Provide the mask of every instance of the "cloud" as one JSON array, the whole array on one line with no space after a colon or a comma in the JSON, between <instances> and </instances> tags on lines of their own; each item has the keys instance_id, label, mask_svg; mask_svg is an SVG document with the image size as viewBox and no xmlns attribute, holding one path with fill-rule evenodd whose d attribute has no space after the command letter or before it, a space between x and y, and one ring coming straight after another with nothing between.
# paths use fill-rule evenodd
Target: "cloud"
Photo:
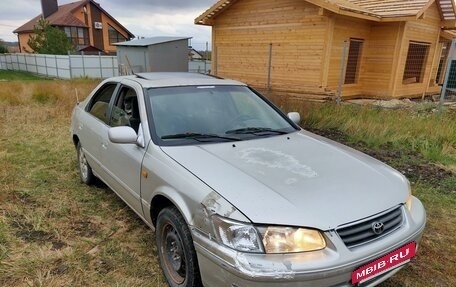
<instances>
[{"instance_id":1,"label":"cloud","mask_svg":"<svg viewBox=\"0 0 456 287\"><path fill-rule=\"evenodd\" d=\"M95 0L104 9L135 35L144 37L161 36L165 35L174 36L187 36L192 37L195 43L204 43L210 40L210 28L194 24L194 19L218 1L216 0L120 0ZM1 0L4 2L0 11L0 38L9 41L16 41L17 37L11 32L15 29L41 13L41 5L39 0ZM58 0L59 5L70 3L76 0Z\"/></svg>"},{"instance_id":2,"label":"cloud","mask_svg":"<svg viewBox=\"0 0 456 287\"><path fill-rule=\"evenodd\" d=\"M119 8L123 10L134 11L141 8L141 11L148 11L152 13L156 12L160 12L167 11L172 12L181 11L189 9L201 9L205 10L215 3L218 0L165 0L167 1L159 0L138 0L130 1L131 5L126 6L124 0L99 0L100 4L104 5L108 5L108 2L111 7L116 9Z\"/></svg>"},{"instance_id":3,"label":"cloud","mask_svg":"<svg viewBox=\"0 0 456 287\"><path fill-rule=\"evenodd\" d=\"M24 21L24 23L34 17L41 13L41 5L39 1L33 0L3 0L0 12L0 22L3 22L7 20Z\"/></svg>"}]
</instances>

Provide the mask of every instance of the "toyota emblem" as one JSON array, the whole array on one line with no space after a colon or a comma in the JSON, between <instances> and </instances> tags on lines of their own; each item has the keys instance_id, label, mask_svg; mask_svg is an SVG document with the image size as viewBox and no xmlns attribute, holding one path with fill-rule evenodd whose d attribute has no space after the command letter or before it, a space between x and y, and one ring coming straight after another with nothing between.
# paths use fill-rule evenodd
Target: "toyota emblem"
<instances>
[{"instance_id":1,"label":"toyota emblem","mask_svg":"<svg viewBox=\"0 0 456 287\"><path fill-rule=\"evenodd\" d=\"M372 224L372 231L377 235L379 235L383 233L384 229L384 224L381 222L375 222L373 223Z\"/></svg>"}]
</instances>

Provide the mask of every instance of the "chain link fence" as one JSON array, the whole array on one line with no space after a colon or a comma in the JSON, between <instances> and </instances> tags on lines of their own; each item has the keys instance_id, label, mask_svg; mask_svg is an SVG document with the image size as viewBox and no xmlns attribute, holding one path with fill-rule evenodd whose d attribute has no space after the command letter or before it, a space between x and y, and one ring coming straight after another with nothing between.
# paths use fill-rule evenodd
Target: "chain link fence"
<instances>
[{"instance_id":1,"label":"chain link fence","mask_svg":"<svg viewBox=\"0 0 456 287\"><path fill-rule=\"evenodd\" d=\"M449 104L454 104L456 101L456 45L456 38L451 43L447 43L447 44L443 49L442 56L440 60L438 73L437 80L443 80L439 103L439 111L441 112L444 105Z\"/></svg>"}]
</instances>

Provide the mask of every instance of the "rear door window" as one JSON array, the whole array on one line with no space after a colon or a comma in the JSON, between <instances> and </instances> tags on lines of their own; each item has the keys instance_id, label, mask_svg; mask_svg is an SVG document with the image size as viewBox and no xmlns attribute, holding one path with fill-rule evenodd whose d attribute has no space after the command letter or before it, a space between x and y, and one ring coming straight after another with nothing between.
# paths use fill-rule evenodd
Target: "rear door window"
<instances>
[{"instance_id":1,"label":"rear door window","mask_svg":"<svg viewBox=\"0 0 456 287\"><path fill-rule=\"evenodd\" d=\"M117 84L115 83L108 83L99 89L99 91L93 96L92 100L87 108L88 112L102 121L107 124L109 123L109 104L116 88Z\"/></svg>"}]
</instances>

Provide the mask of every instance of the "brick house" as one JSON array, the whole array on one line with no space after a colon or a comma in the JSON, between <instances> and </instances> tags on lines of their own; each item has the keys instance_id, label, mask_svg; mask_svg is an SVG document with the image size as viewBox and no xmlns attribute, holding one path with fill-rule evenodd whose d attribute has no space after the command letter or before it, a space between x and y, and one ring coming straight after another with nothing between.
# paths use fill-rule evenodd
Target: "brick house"
<instances>
[{"instance_id":1,"label":"brick house","mask_svg":"<svg viewBox=\"0 0 456 287\"><path fill-rule=\"evenodd\" d=\"M98 4L92 0L84 0L58 6L57 0L41 0L42 13L13 31L18 37L20 52L32 52L27 43L30 37L33 33L34 27L39 19L43 16L53 26L58 28L65 32L74 45L77 51L82 51L88 54L101 52L107 54L114 54L117 48L112 44L132 39L135 36L129 31Z\"/></svg>"}]
</instances>

